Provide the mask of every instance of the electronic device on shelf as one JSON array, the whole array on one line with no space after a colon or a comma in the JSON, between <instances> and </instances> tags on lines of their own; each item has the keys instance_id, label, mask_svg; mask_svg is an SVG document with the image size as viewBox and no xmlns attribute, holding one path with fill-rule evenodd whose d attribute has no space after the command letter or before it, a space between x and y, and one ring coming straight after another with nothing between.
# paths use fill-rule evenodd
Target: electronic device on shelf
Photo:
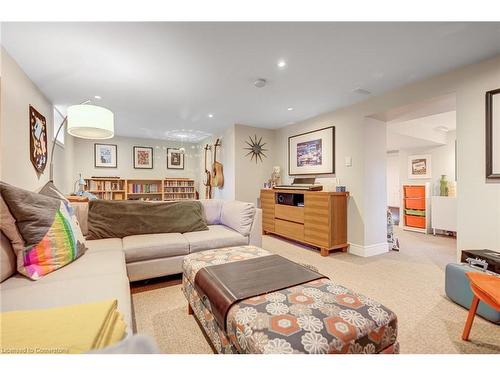
<instances>
[{"instance_id":1,"label":"electronic device on shelf","mask_svg":"<svg viewBox=\"0 0 500 375\"><path fill-rule=\"evenodd\" d=\"M293 190L303 190L316 191L320 191L324 188L323 187L322 185L315 185L315 178L294 178L292 184L288 185L278 185L274 187L274 189Z\"/></svg>"},{"instance_id":2,"label":"electronic device on shelf","mask_svg":"<svg viewBox=\"0 0 500 375\"><path fill-rule=\"evenodd\" d=\"M283 205L294 206L303 207L304 205L304 194L284 193L276 193L276 204Z\"/></svg>"}]
</instances>

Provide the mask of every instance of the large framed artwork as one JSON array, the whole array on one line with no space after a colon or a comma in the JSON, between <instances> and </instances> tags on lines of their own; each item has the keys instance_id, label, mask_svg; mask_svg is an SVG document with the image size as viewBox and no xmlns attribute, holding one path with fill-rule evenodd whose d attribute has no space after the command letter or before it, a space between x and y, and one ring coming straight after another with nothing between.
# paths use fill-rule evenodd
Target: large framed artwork
<instances>
[{"instance_id":1,"label":"large framed artwork","mask_svg":"<svg viewBox=\"0 0 500 375\"><path fill-rule=\"evenodd\" d=\"M135 169L153 169L153 148L151 147L133 146L133 161Z\"/></svg>"},{"instance_id":2,"label":"large framed artwork","mask_svg":"<svg viewBox=\"0 0 500 375\"><path fill-rule=\"evenodd\" d=\"M183 153L178 149L167 148L167 168L170 169L184 169L184 153Z\"/></svg>"},{"instance_id":3,"label":"large framed artwork","mask_svg":"<svg viewBox=\"0 0 500 375\"><path fill-rule=\"evenodd\" d=\"M94 146L94 166L97 168L117 168L117 145L111 144L99 144L95 143Z\"/></svg>"},{"instance_id":4,"label":"large framed artwork","mask_svg":"<svg viewBox=\"0 0 500 375\"><path fill-rule=\"evenodd\" d=\"M288 142L288 157L289 175L310 175L335 174L335 126L325 128L289 137Z\"/></svg>"},{"instance_id":5,"label":"large framed artwork","mask_svg":"<svg viewBox=\"0 0 500 375\"><path fill-rule=\"evenodd\" d=\"M29 125L30 147L30 159L37 173L42 174L46 166L48 156L47 141L47 126L45 117L38 112L35 108L30 105L29 108Z\"/></svg>"},{"instance_id":6,"label":"large framed artwork","mask_svg":"<svg viewBox=\"0 0 500 375\"><path fill-rule=\"evenodd\" d=\"M486 92L486 176L487 180L500 182L500 89L499 89Z\"/></svg>"},{"instance_id":7,"label":"large framed artwork","mask_svg":"<svg viewBox=\"0 0 500 375\"><path fill-rule=\"evenodd\" d=\"M431 167L431 155L412 155L408 157L408 179L428 179L432 178Z\"/></svg>"}]
</instances>

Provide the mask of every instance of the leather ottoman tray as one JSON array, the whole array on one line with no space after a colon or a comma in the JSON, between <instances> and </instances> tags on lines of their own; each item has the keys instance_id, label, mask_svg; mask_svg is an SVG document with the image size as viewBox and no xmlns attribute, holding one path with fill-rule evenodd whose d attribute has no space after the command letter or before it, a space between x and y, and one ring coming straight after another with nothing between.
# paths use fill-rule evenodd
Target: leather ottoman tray
<instances>
[{"instance_id":1,"label":"leather ottoman tray","mask_svg":"<svg viewBox=\"0 0 500 375\"><path fill-rule=\"evenodd\" d=\"M191 254L185 257L183 264L183 291L196 317L200 323L214 348L219 353L271 353L303 353L307 354L346 353L399 353L399 345L397 339L397 319L394 313L379 303L333 282L326 277L295 286L245 299L235 303L227 312L226 329L217 324L210 306L210 300L200 298L194 285L197 272L205 267L272 255L272 253L254 246L242 246L229 248L204 251Z\"/></svg>"}]
</instances>

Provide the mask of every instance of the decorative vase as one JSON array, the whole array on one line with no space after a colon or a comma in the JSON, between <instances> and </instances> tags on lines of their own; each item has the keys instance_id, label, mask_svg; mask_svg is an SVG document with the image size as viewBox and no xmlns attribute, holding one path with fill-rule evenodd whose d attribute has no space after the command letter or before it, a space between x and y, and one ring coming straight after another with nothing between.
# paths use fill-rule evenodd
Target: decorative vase
<instances>
[{"instance_id":1,"label":"decorative vase","mask_svg":"<svg viewBox=\"0 0 500 375\"><path fill-rule=\"evenodd\" d=\"M448 185L447 176L445 175L441 175L440 184L440 196L448 196Z\"/></svg>"}]
</instances>

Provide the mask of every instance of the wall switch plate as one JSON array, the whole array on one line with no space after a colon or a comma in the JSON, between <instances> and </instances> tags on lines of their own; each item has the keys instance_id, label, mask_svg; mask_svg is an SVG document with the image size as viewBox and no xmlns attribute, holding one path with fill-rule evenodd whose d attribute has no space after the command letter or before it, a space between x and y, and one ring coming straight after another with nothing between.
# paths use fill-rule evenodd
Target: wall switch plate
<instances>
[{"instance_id":1,"label":"wall switch plate","mask_svg":"<svg viewBox=\"0 0 500 375\"><path fill-rule=\"evenodd\" d=\"M347 167L351 167L352 165L352 157L348 156L346 156L345 159L345 166Z\"/></svg>"}]
</instances>

